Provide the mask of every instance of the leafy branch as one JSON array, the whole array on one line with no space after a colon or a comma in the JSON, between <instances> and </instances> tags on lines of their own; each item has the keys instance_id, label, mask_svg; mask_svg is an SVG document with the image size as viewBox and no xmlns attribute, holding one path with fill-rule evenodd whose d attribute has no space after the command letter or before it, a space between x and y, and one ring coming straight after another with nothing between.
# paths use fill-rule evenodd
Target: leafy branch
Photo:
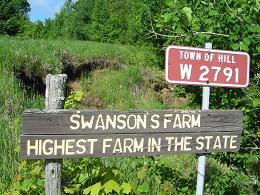
<instances>
[{"instance_id":1,"label":"leafy branch","mask_svg":"<svg viewBox=\"0 0 260 195\"><path fill-rule=\"evenodd\" d=\"M153 22L152 21L150 13L149 15L149 19L151 30L148 29L148 32L154 36L155 36L157 40L158 38L158 36L170 38L179 38L188 36L188 35L183 33L183 34L174 33L177 34L175 35L165 34L159 33L154 30ZM194 31L193 30L192 35L204 34L216 36L229 37L229 35L220 33L212 32L208 31L210 32L202 32ZM171 32L173 33L175 32Z\"/></svg>"},{"instance_id":2,"label":"leafy branch","mask_svg":"<svg viewBox=\"0 0 260 195\"><path fill-rule=\"evenodd\" d=\"M236 15L236 14L231 8L228 4L226 0L225 1L226 6L230 9L230 10L236 17L238 19L242 22L244 21L239 17Z\"/></svg>"}]
</instances>

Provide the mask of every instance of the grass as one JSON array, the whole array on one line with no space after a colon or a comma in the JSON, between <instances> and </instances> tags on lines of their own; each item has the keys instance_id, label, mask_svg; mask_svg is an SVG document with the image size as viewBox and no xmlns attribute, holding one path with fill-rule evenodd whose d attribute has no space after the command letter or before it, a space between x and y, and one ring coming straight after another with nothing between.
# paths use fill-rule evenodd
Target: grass
<instances>
[{"instance_id":1,"label":"grass","mask_svg":"<svg viewBox=\"0 0 260 195\"><path fill-rule=\"evenodd\" d=\"M90 102L101 102L101 107L120 110L139 109L160 109L169 108L168 104L160 100L158 91L154 90L154 85L158 83L163 86L162 79L162 70L160 69L161 59L153 49L91 42L58 40L26 40L7 37L0 37L0 128L0 194L5 192L10 187L10 183L20 185L21 176L28 175L32 177L32 173L38 172L38 169L30 169L41 166L43 161L31 162L23 161L22 164L19 158L19 143L21 128L21 114L24 109L29 108L43 108L44 104L44 97L31 91L27 91L22 87L17 75L21 70L27 73L27 75L38 75L43 78L49 73L54 74L61 73L64 68L64 59L73 66L78 67L90 60L102 59L112 61L123 65L118 70L111 67L100 69L90 72L84 73L72 83L71 89L76 91L81 90L84 95L81 102L78 106L83 109L99 106L89 104L87 97L91 97ZM193 192L196 179L196 159L194 155L181 155L177 156L164 156L152 157L155 159L138 157L134 158L104 158L105 165L116 166L122 171L126 181L131 181L137 187L142 182L149 182L150 190L162 189L170 194L177 192L184 194ZM212 177L208 177L206 184L206 189L212 189L206 193L212 194L217 192L213 190L224 188L236 189L248 188L250 178L238 172L238 170L220 164L212 158L208 158L209 166L207 169ZM238 181L233 182L229 185L230 178L236 178L247 182L246 184ZM142 179L143 171L144 161L149 164L145 172L145 177ZM171 98L168 93L172 93L171 91L166 94L166 98ZM181 87L176 93L182 94ZM17 177L18 167L22 167L20 171ZM19 185L12 188L20 189ZM138 176L138 183L135 183ZM26 184L22 186L26 189ZM69 171L69 168L63 171ZM79 175L76 171L75 175Z\"/></svg>"},{"instance_id":2,"label":"grass","mask_svg":"<svg viewBox=\"0 0 260 195\"><path fill-rule=\"evenodd\" d=\"M112 109L127 111L130 109L161 109L165 107L158 99L157 94L153 91L149 85L144 79L142 73L146 70L144 67L136 66L130 66L130 67L117 71L110 69L104 69L100 71L96 71L92 73L87 77L82 77L80 84L82 87L83 91L87 92L87 96L96 96L100 98L105 108Z\"/></svg>"},{"instance_id":3,"label":"grass","mask_svg":"<svg viewBox=\"0 0 260 195\"><path fill-rule=\"evenodd\" d=\"M161 60L152 49L144 48L138 48L131 46L111 45L113 44L79 41L57 40L26 40L7 37L1 37L0 47L1 61L6 60L10 69L14 68L17 69L24 68L30 72L35 72L42 75L46 75L48 73L61 73L63 66L61 59L65 54L73 57L73 62L75 66L87 60L94 59L110 59L117 62L128 65L140 65L151 66L158 65Z\"/></svg>"},{"instance_id":4,"label":"grass","mask_svg":"<svg viewBox=\"0 0 260 195\"><path fill-rule=\"evenodd\" d=\"M19 85L19 83L11 72L7 72L1 68L2 77L0 77L1 88L0 93L0 155L0 160L1 164L0 169L1 174L0 179L0 189L4 189L5 184L11 181L16 173L17 163L19 160L19 150L18 145L20 137L21 117L21 113L24 107L42 107L43 98L39 96L35 95L29 95L24 91L23 91Z\"/></svg>"},{"instance_id":5,"label":"grass","mask_svg":"<svg viewBox=\"0 0 260 195\"><path fill-rule=\"evenodd\" d=\"M100 73L96 72L93 76L93 85L91 85L93 95L97 93L106 103L109 108L116 107L120 109L126 109L136 107L144 101L145 96L151 96L146 92L140 96L139 104L134 102L138 100L132 92L128 91L128 87L135 86L134 83L141 79L138 67L151 66L157 66L161 60L152 49L146 48L138 48L130 46L115 45L91 42L59 40L26 40L9 37L0 37L0 70L1 74L0 79L0 169L0 193L5 191L9 184L14 178L17 172L17 166L19 162L19 144L21 128L21 113L26 108L43 108L44 104L44 97L26 90L22 87L20 82L16 75L22 70L28 75L39 75L43 78L49 73L54 74L61 73L64 67L62 61L64 57L68 57L75 67L88 60L103 59L110 60L122 64L126 67L126 71L120 71L118 72L108 69ZM118 82L121 83L122 89L120 93L113 96L113 92L117 90ZM155 100L154 103L147 103L147 107L152 107L155 105L160 108L160 103ZM93 89L102 89L99 87L100 84L108 90L102 95L103 91ZM101 74L102 82L98 81L99 74ZM130 82L126 82L128 77L133 77ZM118 100L114 97L119 95ZM108 94L111 94L110 98Z\"/></svg>"}]
</instances>

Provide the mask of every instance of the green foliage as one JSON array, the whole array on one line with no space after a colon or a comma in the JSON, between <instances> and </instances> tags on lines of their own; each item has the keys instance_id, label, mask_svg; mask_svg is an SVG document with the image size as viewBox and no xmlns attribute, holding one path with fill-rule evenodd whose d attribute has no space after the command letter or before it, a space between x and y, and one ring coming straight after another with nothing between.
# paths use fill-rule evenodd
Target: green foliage
<instances>
[{"instance_id":1,"label":"green foliage","mask_svg":"<svg viewBox=\"0 0 260 195\"><path fill-rule=\"evenodd\" d=\"M197 171L196 169L197 165L197 158L193 155L177 155L175 156L166 156L146 157L142 158L140 157L132 158L110 158L108 162L111 165L117 166L123 173L123 179L127 180L132 186L134 194L195 194ZM247 194L253 192L253 186L251 180L251 178L233 166L228 167L228 166L221 164L216 160L211 157L207 157L206 182L205 193L211 194L229 192L235 194Z\"/></svg>"},{"instance_id":2,"label":"green foliage","mask_svg":"<svg viewBox=\"0 0 260 195\"><path fill-rule=\"evenodd\" d=\"M64 189L64 194L97 194L101 193L110 194L115 194L115 193L119 194L121 193L128 194L133 190L130 184L126 182L122 182L121 177L122 179L122 172L115 167L107 166L106 167L100 158L84 158L86 159L74 160L69 160L65 161L64 165L65 164L62 175L63 174L66 181L64 181L68 184Z\"/></svg>"},{"instance_id":3,"label":"green foliage","mask_svg":"<svg viewBox=\"0 0 260 195\"><path fill-rule=\"evenodd\" d=\"M243 126L244 128L242 136L241 145L241 149L238 153L216 154L215 153L214 157L220 160L228 165L234 165L248 175L251 175L252 177L259 176L259 150L258 150L260 143L260 136L259 132L260 126L259 116L260 112L259 108L257 105L257 101L260 96L259 85L259 78L256 76L251 82L250 86L246 89L242 90L218 89L213 90L211 94L213 100L215 100L211 102L213 108L219 108L232 109L234 108L242 110L244 115L243 120ZM223 94L222 97L219 97L219 93Z\"/></svg>"},{"instance_id":4,"label":"green foliage","mask_svg":"<svg viewBox=\"0 0 260 195\"><path fill-rule=\"evenodd\" d=\"M83 95L83 92L81 91L72 91L68 97L66 99L64 107L66 109L78 109L78 105L82 99Z\"/></svg>"},{"instance_id":5,"label":"green foliage","mask_svg":"<svg viewBox=\"0 0 260 195\"><path fill-rule=\"evenodd\" d=\"M43 161L34 161L29 162L25 161L22 161L19 165L18 169L18 173L15 178L12 182L11 186L7 194L44 194L44 178L43 165Z\"/></svg>"},{"instance_id":6,"label":"green foliage","mask_svg":"<svg viewBox=\"0 0 260 195\"><path fill-rule=\"evenodd\" d=\"M205 42L212 42L214 48L230 50L239 50L249 52L251 57L252 69L251 68L253 75L259 72L259 64L256 60L259 55L258 49L259 35L259 17L260 5L258 1L232 1L222 0L217 2L191 1L181 0L183 1L173 1L165 0L166 7L163 12L156 15L154 17L153 23L154 31L163 35L160 39L154 39L153 42L162 42L161 46L166 46L170 44L191 46L196 47L204 47Z\"/></svg>"},{"instance_id":7,"label":"green foliage","mask_svg":"<svg viewBox=\"0 0 260 195\"><path fill-rule=\"evenodd\" d=\"M40 76L44 76L49 73L61 73L65 65L67 62L72 63L72 66L76 68L82 64L92 60L101 59L124 65L153 66L157 66L163 60L157 56L155 50L147 47L142 47L124 46L91 42L79 41L58 40L54 41L40 40L28 40L5 37L0 37L1 40L0 45L0 51L3 55L1 59L6 60L6 66L17 71L23 69L30 75L33 73Z\"/></svg>"},{"instance_id":8,"label":"green foliage","mask_svg":"<svg viewBox=\"0 0 260 195\"><path fill-rule=\"evenodd\" d=\"M94 41L114 43L126 43L134 45L152 45L151 39L147 34L148 30L150 27L150 19L153 11L160 12L160 1L158 0L152 2L145 0L134 0L130 1L124 0L79 0L75 2L67 0L63 7L53 20L46 20L42 30L39 34L39 22L28 26L25 31L20 36L34 38L54 38L61 37L69 39L87 40Z\"/></svg>"},{"instance_id":9,"label":"green foliage","mask_svg":"<svg viewBox=\"0 0 260 195\"><path fill-rule=\"evenodd\" d=\"M120 184L113 180L110 180L108 181L102 185L101 182L99 182L85 189L84 188L83 194L89 194L93 195L101 193L110 194L121 194L121 193L125 194L129 194L131 191L131 185L124 182L120 187Z\"/></svg>"},{"instance_id":10,"label":"green foliage","mask_svg":"<svg viewBox=\"0 0 260 195\"><path fill-rule=\"evenodd\" d=\"M205 192L211 194L211 193L215 193L216 191L220 194L249 194L253 192L253 187L251 178L242 172L238 172L240 171L236 167L232 166L227 167L227 166L223 164L219 164L216 160L210 158L207 164L207 175L205 187Z\"/></svg>"},{"instance_id":11,"label":"green foliage","mask_svg":"<svg viewBox=\"0 0 260 195\"><path fill-rule=\"evenodd\" d=\"M161 180L160 171L158 168L157 163L153 158L147 158L144 162L144 167L140 168L137 173L137 177L138 181L137 186L135 190L137 194L143 194L150 193L155 194L160 193L161 190L160 189Z\"/></svg>"},{"instance_id":12,"label":"green foliage","mask_svg":"<svg viewBox=\"0 0 260 195\"><path fill-rule=\"evenodd\" d=\"M190 7L184 7L182 10L182 11L186 16L189 23L193 22L192 21L192 11Z\"/></svg>"},{"instance_id":13,"label":"green foliage","mask_svg":"<svg viewBox=\"0 0 260 195\"><path fill-rule=\"evenodd\" d=\"M21 125L21 114L24 109L29 108L37 108L42 109L44 106L44 97L26 90L18 78L23 71L29 78L36 75L45 79L46 73L61 73L63 69L65 59L72 63L75 67L79 66L83 63L100 58L110 61L110 59L124 65L133 66L131 65L145 66L146 63L149 66L156 66L160 60L155 54L153 50L146 48L139 48L128 46L121 46L91 42L75 41L67 41L29 40L25 40L17 38L7 37L0 37L0 71L1 73L0 82L1 87L0 92L0 159L1 164L0 169L1 174L0 179L0 194L4 192L17 173L17 165L20 161L18 146L19 145ZM73 97L71 103L77 105L78 98Z\"/></svg>"},{"instance_id":14,"label":"green foliage","mask_svg":"<svg viewBox=\"0 0 260 195\"><path fill-rule=\"evenodd\" d=\"M23 31L18 35L20 36L33 38L34 39L47 38L47 33L49 30L48 21L50 20L46 20L44 24L42 21L37 21L34 23L28 21L24 24Z\"/></svg>"},{"instance_id":15,"label":"green foliage","mask_svg":"<svg viewBox=\"0 0 260 195\"><path fill-rule=\"evenodd\" d=\"M260 105L260 97L259 99L258 97L254 99L252 104L254 108L255 107L259 107Z\"/></svg>"},{"instance_id":16,"label":"green foliage","mask_svg":"<svg viewBox=\"0 0 260 195\"><path fill-rule=\"evenodd\" d=\"M0 156L0 160L1 164L0 169L1 174L0 179L0 193L8 186L6 186L15 176L17 172L17 163L19 160L19 149L17 145L20 139L21 113L24 108L32 107L37 108L42 108L43 102L43 98L38 95L29 94L22 90L19 82L16 78L12 72L12 67L8 66L11 59L7 59L5 55L1 51L0 62L0 71L2 74L0 78L0 87L1 85L0 94Z\"/></svg>"},{"instance_id":17,"label":"green foliage","mask_svg":"<svg viewBox=\"0 0 260 195\"><path fill-rule=\"evenodd\" d=\"M166 8L163 13L154 16L154 31L162 35L159 39L154 39L155 42L159 41L162 47L170 44L191 46L196 47L204 47L205 42L213 42L213 48L229 50L235 50L244 51L249 53L251 66L250 71L250 85L245 89L237 89L211 88L210 109L239 109L243 111L244 117L244 129L242 137L241 150L236 153L219 153L212 156L229 166L234 166L244 173L253 177L259 177L259 160L260 151L259 150L260 142L259 131L260 127L258 98L260 97L259 82L259 73L260 69L259 56L259 17L260 5L258 1L235 1L231 0L211 1L173 1L165 0ZM198 90L198 87L184 87L184 94L187 93L191 107L200 108L201 100L201 90ZM232 193L232 187L229 188L221 183L219 187L224 186L221 193L227 192ZM232 171L233 175L238 178L238 176ZM255 190L259 184L255 184ZM241 177L240 180L247 180ZM234 189L239 187L235 185ZM241 189L241 193L245 193ZM248 189L245 184L245 189Z\"/></svg>"},{"instance_id":18,"label":"green foliage","mask_svg":"<svg viewBox=\"0 0 260 195\"><path fill-rule=\"evenodd\" d=\"M27 0L1 0L0 3L0 34L5 34L13 36L17 35L18 33L22 31L24 23L28 20L27 15L30 10L30 6Z\"/></svg>"},{"instance_id":19,"label":"green foliage","mask_svg":"<svg viewBox=\"0 0 260 195\"><path fill-rule=\"evenodd\" d=\"M7 14L0 13L0 33L15 35L19 32L19 36L23 38L29 37L37 39L42 38L60 38L87 40L125 44L152 45L160 49L172 44L199 47L204 47L205 42L213 42L213 48L229 50L247 51L251 56L250 85L245 89L211 88L210 109L241 109L244 114L244 128L240 151L236 153L221 153L209 155L205 193L212 194L250 194L259 193L260 185L258 180L250 178L259 178L259 145L260 135L259 106L260 36L259 16L260 4L258 0L249 1L239 0L202 1L198 0L164 0L133 0L129 1L109 0L81 0L75 1L67 0L64 6L54 20L39 21L35 23L28 22L25 17L26 9L21 15L4 20L2 18L11 15L10 6L2 6L14 1L0 1L1 10L7 10ZM78 91L72 92L66 103L66 108L81 108L85 100L83 95L96 96L100 99L106 108L125 110L132 108L142 109L158 109L168 107L161 103L149 83L149 70L155 65L162 64L161 57L156 56L154 50L136 47L77 41L59 41L13 39L2 37L0 43L0 70L3 75L0 79L1 86L0 95L0 141L0 152L0 159L1 163L0 192L4 191L8 182L17 174L16 178L10 191L27 194L38 194L43 192L42 173L41 163L20 164L23 171L17 171L15 166L19 160L17 146L21 123L21 113L24 108L31 108L42 107L42 97L27 94L21 87L15 76L21 69L29 75L34 74L44 76L48 73L60 73L66 65L71 64L75 69L90 60L100 59L111 60L123 66L118 70L111 68L88 73L80 81L84 95ZM127 193L144 194L194 194L196 177L196 157L191 156L182 156L147 158L85 159L66 161L63 173L65 179L63 192L67 194ZM177 97L188 97L190 107L199 109L201 102L201 91L196 87L175 87L174 92Z\"/></svg>"},{"instance_id":20,"label":"green foliage","mask_svg":"<svg viewBox=\"0 0 260 195\"><path fill-rule=\"evenodd\" d=\"M157 97L155 92L153 91L149 85L144 82L143 73L147 71L138 66L130 66L117 71L110 69L103 69L105 70L95 72L85 79L83 78L81 85L83 89L87 92L89 96L96 96L100 98L106 108L122 110L127 111L130 109L159 109L164 107Z\"/></svg>"}]
</instances>

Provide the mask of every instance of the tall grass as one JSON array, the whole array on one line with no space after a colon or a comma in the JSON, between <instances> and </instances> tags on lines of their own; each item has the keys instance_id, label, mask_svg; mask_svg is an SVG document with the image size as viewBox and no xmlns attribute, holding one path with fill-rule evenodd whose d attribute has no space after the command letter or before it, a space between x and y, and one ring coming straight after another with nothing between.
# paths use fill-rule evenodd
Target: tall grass
<instances>
[{"instance_id":1,"label":"tall grass","mask_svg":"<svg viewBox=\"0 0 260 195\"><path fill-rule=\"evenodd\" d=\"M61 72L63 68L62 57L69 57L74 66L78 65L92 59L108 59L125 65L124 68L117 70L110 68L95 71L86 75L83 75L78 82L86 95L99 97L106 108L122 110L137 109L159 109L168 107L159 101L156 93L151 89L151 83L147 82L151 68L161 63L161 59L151 49L91 42L58 40L26 40L7 37L0 37L0 144L0 194L4 192L13 180L20 180L15 178L17 171L17 166L20 162L19 157L19 144L21 129L21 114L24 109L29 108L43 108L44 97L26 90L21 86L20 81L15 77L19 70L26 71L28 75L33 74L37 74L43 77L48 73L56 74ZM171 194L181 190L186 190L181 194L187 194L187 190L194 191L196 173L195 169L196 165L196 159L194 155L163 157L154 157L161 163L155 165L155 161L151 170L147 176L151 185L156 184L154 188L161 187L165 188ZM235 169L220 164L211 158L209 158L209 167L207 168L211 173L206 182L206 188L211 189L242 188L248 189L250 178L240 173ZM136 182L136 175L135 170L141 163L143 157L139 157L134 160L127 158L112 158L105 160L110 166L116 165L121 169L126 179L130 181ZM235 178L240 182L235 181L229 185L229 180ZM152 177L157 174L161 177ZM154 170L160 171L154 174ZM243 183L238 180L247 181Z\"/></svg>"},{"instance_id":2,"label":"tall grass","mask_svg":"<svg viewBox=\"0 0 260 195\"><path fill-rule=\"evenodd\" d=\"M55 40L28 40L18 39L7 37L0 37L0 51L1 57L8 61L11 66L8 68L14 68L18 69L22 67L26 68L30 72L35 72L40 74L55 73L61 73L62 67L61 58L63 54L68 54L72 56L75 64L83 62L90 59L95 59L99 58L110 59L117 62L128 65L140 65L151 66L158 65L161 61L152 49L148 48L138 48L131 46L112 45L112 44L81 41Z\"/></svg>"},{"instance_id":3,"label":"tall grass","mask_svg":"<svg viewBox=\"0 0 260 195\"><path fill-rule=\"evenodd\" d=\"M42 98L36 95L29 95L24 92L21 88L17 80L11 72L6 71L3 67L3 63L2 62L0 68L2 76L0 78L1 89L0 90L0 166L0 174L1 172L0 181L0 189L4 189L6 183L12 180L15 175L17 166L17 162L19 161L19 150L18 145L20 136L21 118L21 113L24 107L41 107L42 103Z\"/></svg>"},{"instance_id":4,"label":"tall grass","mask_svg":"<svg viewBox=\"0 0 260 195\"><path fill-rule=\"evenodd\" d=\"M61 73L63 68L62 59L64 55L70 56L74 66L88 60L101 58L111 60L129 66L133 65L138 66L151 66L158 65L161 59L156 56L153 50L146 48L138 48L130 46L115 45L91 42L59 40L27 40L8 37L0 37L0 127L0 194L5 191L9 184L15 177L19 161L19 144L21 129L21 114L24 109L29 108L43 108L44 97L27 91L22 87L16 76L20 70L25 71L28 75L33 74L39 75L44 78L46 74L50 73L52 74ZM133 76L137 74L136 79L139 79L137 68L130 68L126 73L122 72L110 72L117 77L110 76L106 76L102 85L106 85L106 82L112 84L107 87L107 94L114 94L119 81L124 89L117 100L114 97L107 97L106 101L110 107L115 106L116 101L120 102L122 109L126 109L134 106L134 95L127 90L127 86L125 82L125 76ZM124 106L124 98L130 98L127 106ZM131 82L137 82L133 78ZM96 79L94 87L97 84Z\"/></svg>"},{"instance_id":5,"label":"tall grass","mask_svg":"<svg viewBox=\"0 0 260 195\"><path fill-rule=\"evenodd\" d=\"M127 111L130 109L161 109L165 107L158 99L157 95L151 88L144 80L142 72L146 71L144 67L136 66L131 66L117 71L110 69L105 69L101 71L97 71L93 73L87 77L82 77L81 81L81 85L88 95L93 96L100 97L106 108L122 110Z\"/></svg>"}]
</instances>

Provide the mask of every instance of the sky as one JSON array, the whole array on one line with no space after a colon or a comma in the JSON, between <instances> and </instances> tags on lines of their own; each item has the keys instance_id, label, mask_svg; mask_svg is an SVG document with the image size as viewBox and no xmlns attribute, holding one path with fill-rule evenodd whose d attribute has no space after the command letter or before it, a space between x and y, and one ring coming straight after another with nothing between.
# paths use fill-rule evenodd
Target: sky
<instances>
[{"instance_id":1,"label":"sky","mask_svg":"<svg viewBox=\"0 0 260 195\"><path fill-rule=\"evenodd\" d=\"M55 15L55 13L59 11L63 5L65 0L28 0L31 6L31 11L29 14L30 20L33 22L39 20L43 21L48 18L52 18L53 19Z\"/></svg>"}]
</instances>

